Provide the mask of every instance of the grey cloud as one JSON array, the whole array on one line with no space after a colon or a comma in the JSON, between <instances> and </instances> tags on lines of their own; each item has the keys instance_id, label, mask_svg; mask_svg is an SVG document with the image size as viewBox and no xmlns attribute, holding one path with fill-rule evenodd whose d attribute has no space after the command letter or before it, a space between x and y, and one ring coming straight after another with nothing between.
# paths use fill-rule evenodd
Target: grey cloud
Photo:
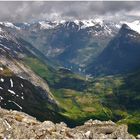
<instances>
[{"instance_id":1,"label":"grey cloud","mask_svg":"<svg viewBox=\"0 0 140 140\"><path fill-rule=\"evenodd\" d=\"M46 19L44 20L57 19L68 19L75 18L79 19L86 18L90 18L99 17L99 16L107 18L108 17L114 17L112 16L117 15L119 16L117 17L131 15L128 13L131 13L140 12L140 3L138 0L137 2L133 1L86 1L82 2L78 1L52 1L40 1L28 2L26 1L9 2L0 1L0 21L10 21L15 22L40 20Z\"/></svg>"}]
</instances>

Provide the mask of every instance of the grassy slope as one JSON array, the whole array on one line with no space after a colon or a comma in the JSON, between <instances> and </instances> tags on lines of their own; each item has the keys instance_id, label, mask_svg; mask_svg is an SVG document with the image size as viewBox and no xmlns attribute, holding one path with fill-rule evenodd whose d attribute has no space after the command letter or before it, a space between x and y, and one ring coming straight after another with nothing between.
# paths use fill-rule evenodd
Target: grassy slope
<instances>
[{"instance_id":1,"label":"grassy slope","mask_svg":"<svg viewBox=\"0 0 140 140\"><path fill-rule=\"evenodd\" d=\"M51 103L47 101L46 103L46 99L42 98L38 92L39 90L41 93L41 90L30 83L30 82L23 79L21 79L14 74L10 69L5 66L0 62L0 78L5 78L3 79L12 78L15 82L16 86L14 87L13 88L15 92L16 93L21 92L21 84L20 86L21 81L24 86L24 90L22 90L24 93L24 97L27 97L26 94L28 94L28 99L29 100L23 100L26 102L22 102L24 109L21 111L28 113L28 114L33 116L37 118L38 120L43 121L47 119L48 119L55 122L59 122L63 121L69 123L67 124L71 124L71 120L68 118L62 115L57 112L59 109L55 104L51 104ZM5 99L10 98L12 101L11 94L7 94L9 93L5 90L4 89ZM13 106L8 106L9 105L5 106L1 106L7 109L13 109L15 110L18 109ZM8 86L8 80L5 80L4 82L6 89ZM18 104L18 98L14 98L13 96L13 101L15 100ZM0 89L0 93L2 92ZM29 105L30 107L27 106ZM0 84L1 86L1 82Z\"/></svg>"},{"instance_id":2,"label":"grassy slope","mask_svg":"<svg viewBox=\"0 0 140 140\"><path fill-rule=\"evenodd\" d=\"M115 121L120 121L117 123L127 123L130 127L129 131L135 134L140 130L139 125L140 120L138 116L140 115L140 111L138 107L140 99L139 91L140 91L139 85L140 77L140 72L125 76L109 76L98 78L92 79L87 81L81 76L70 73L63 73L55 70L44 64L38 60L34 58L26 58L24 61L39 75L47 81L56 99L60 104L60 108L62 108L61 113L76 122L76 124L81 124L86 120L90 118L103 120L107 120L111 119Z\"/></svg>"},{"instance_id":3,"label":"grassy slope","mask_svg":"<svg viewBox=\"0 0 140 140\"><path fill-rule=\"evenodd\" d=\"M0 75L5 76L13 76L13 72L6 67L2 65L1 61L0 63L0 67L4 70L0 70Z\"/></svg>"}]
</instances>

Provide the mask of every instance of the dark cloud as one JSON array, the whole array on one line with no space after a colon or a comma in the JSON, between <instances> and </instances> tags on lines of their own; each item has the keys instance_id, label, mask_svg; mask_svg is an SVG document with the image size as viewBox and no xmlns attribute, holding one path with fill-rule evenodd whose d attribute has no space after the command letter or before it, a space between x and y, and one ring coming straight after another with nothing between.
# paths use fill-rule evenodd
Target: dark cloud
<instances>
[{"instance_id":1,"label":"dark cloud","mask_svg":"<svg viewBox=\"0 0 140 140\"><path fill-rule=\"evenodd\" d=\"M107 18L112 17L136 16L140 16L140 2L138 1L97 1L86 1L82 2L78 1L52 1L53 2L47 1L37 1L31 2L18 1L16 2L0 1L0 20L3 21L11 21L15 22L40 20L43 19L49 19L47 20L54 19L69 19L73 18L82 19L82 18L87 19L85 18L103 17Z\"/></svg>"}]
</instances>

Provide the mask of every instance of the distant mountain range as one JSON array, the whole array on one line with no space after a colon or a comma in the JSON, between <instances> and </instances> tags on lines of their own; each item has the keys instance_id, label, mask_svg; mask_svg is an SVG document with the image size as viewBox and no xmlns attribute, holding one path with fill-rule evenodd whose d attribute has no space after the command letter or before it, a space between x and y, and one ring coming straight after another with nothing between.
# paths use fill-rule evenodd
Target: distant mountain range
<instances>
[{"instance_id":1,"label":"distant mountain range","mask_svg":"<svg viewBox=\"0 0 140 140\"><path fill-rule=\"evenodd\" d=\"M64 67L69 68L76 72L84 73L87 66L90 63L104 50L112 38L116 36L120 29L123 24L125 23L131 27L131 29L135 30L135 31L139 32L140 25L139 21L129 22L124 21L116 22L109 21L100 19L91 19L87 20L77 20L67 21L63 20L57 21L41 21L30 23L17 23L1 22L0 24L4 26L7 30L14 34L19 38L19 37L25 40L31 44L46 56L52 61L53 61L59 65L63 65Z\"/></svg>"},{"instance_id":2,"label":"distant mountain range","mask_svg":"<svg viewBox=\"0 0 140 140\"><path fill-rule=\"evenodd\" d=\"M57 63L73 70L74 71L84 72L84 67L93 59L99 55L102 50L103 50L114 35L116 35L121 25L117 23L113 23L96 19L92 20L85 20L63 21L56 21L52 22L48 21L41 21L29 24L27 23L14 24L10 23L0 23L3 25L13 34L16 34L17 36L22 38L30 43L39 50L46 56L51 60L57 62Z\"/></svg>"}]
</instances>

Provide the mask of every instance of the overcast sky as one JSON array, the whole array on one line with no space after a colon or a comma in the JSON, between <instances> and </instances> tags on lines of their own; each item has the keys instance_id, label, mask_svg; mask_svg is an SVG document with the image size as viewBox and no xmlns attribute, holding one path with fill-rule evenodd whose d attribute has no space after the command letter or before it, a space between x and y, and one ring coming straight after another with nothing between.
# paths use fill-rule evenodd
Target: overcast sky
<instances>
[{"instance_id":1,"label":"overcast sky","mask_svg":"<svg viewBox=\"0 0 140 140\"><path fill-rule=\"evenodd\" d=\"M107 2L103 1L97 2L93 1L87 2L89 1L81 2L74 2L70 1L64 2L65 1L57 2L59 1L55 2L54 1L50 2L46 1L42 2L41 1L35 2L19 2L21 1L15 2L4 2L0 1L0 21L5 21L20 22L24 21L25 22L29 22L37 20L46 20L67 19L85 19L97 17L101 17L105 19L110 18L110 19L129 18L135 17L135 18L139 19L140 15L140 2L135 2L117 1Z\"/></svg>"}]
</instances>

